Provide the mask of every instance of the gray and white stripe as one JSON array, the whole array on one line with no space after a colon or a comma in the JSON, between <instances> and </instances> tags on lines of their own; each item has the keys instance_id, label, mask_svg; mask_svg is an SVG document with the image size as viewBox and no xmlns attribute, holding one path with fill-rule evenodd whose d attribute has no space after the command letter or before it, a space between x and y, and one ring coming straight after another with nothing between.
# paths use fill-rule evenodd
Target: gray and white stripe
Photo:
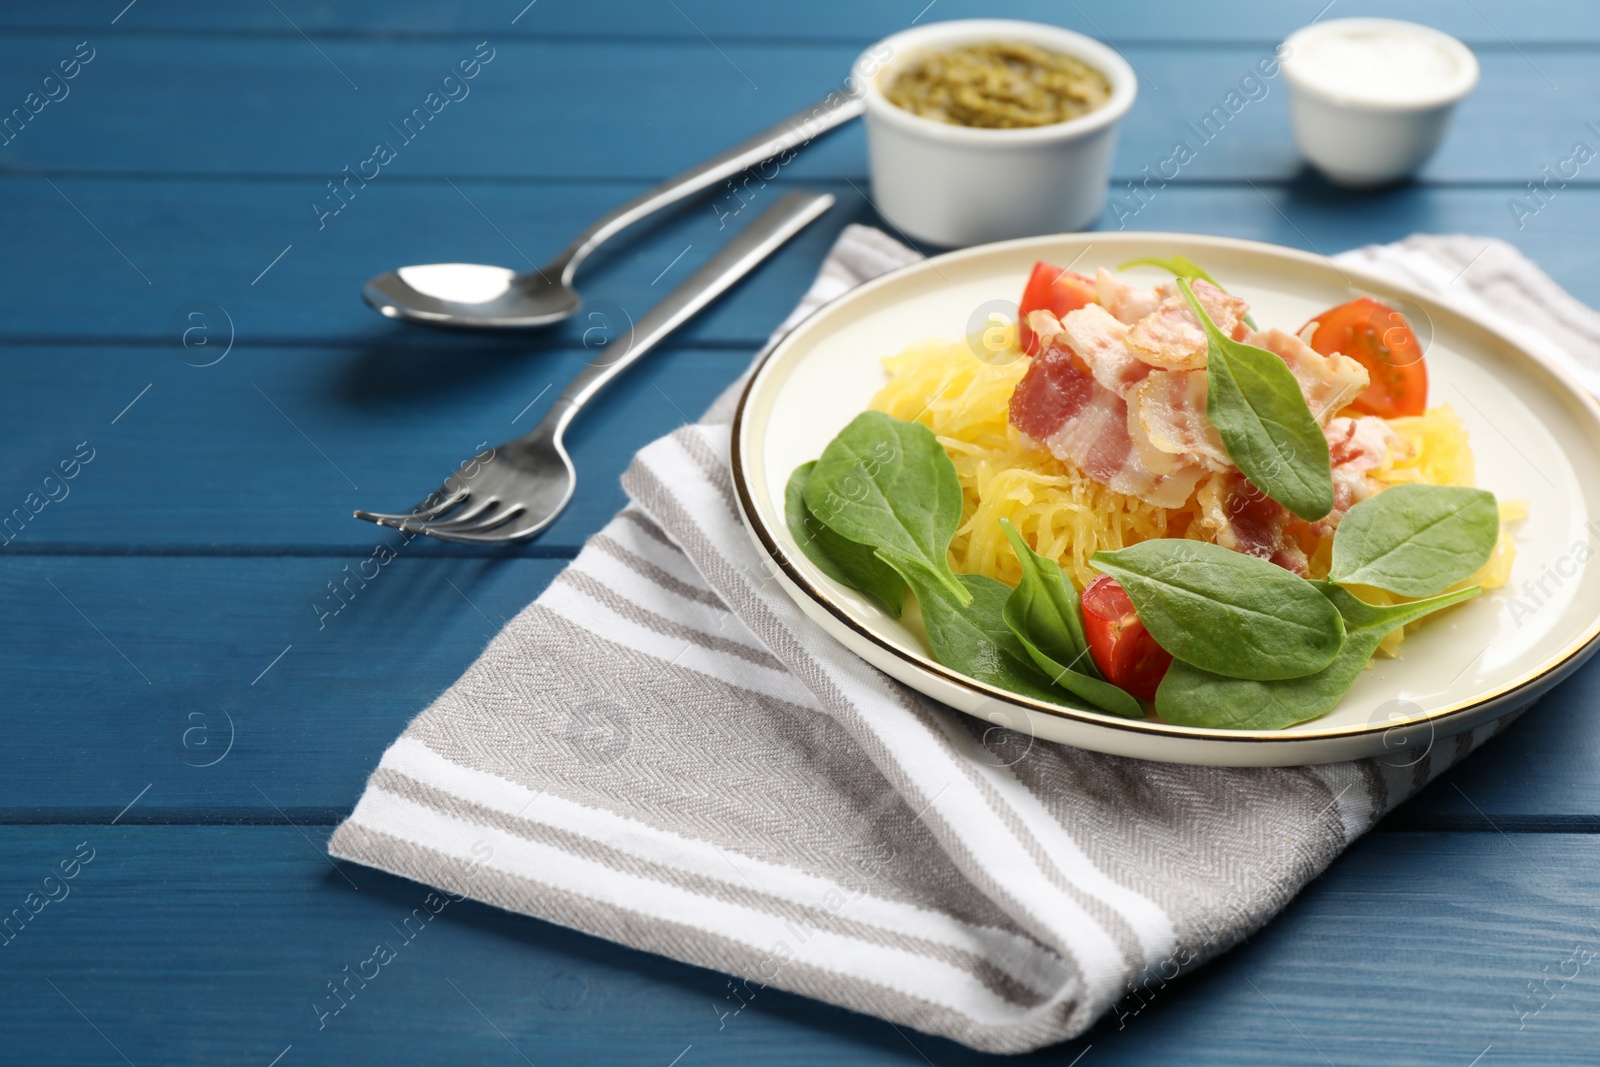
<instances>
[{"instance_id":1,"label":"gray and white stripe","mask_svg":"<svg viewBox=\"0 0 1600 1067\"><path fill-rule=\"evenodd\" d=\"M1156 988L1258 929L1384 813L1502 727L1494 724L1421 753L1311 769L1229 769L1147 763L1040 743L947 712L882 675L829 639L781 591L735 514L727 455L734 387L703 420L643 449L623 480L633 503L589 542L577 559L387 751L357 806L329 843L332 854L742 978L750 989L775 985L995 1052L1021 1052L1077 1035L1131 991ZM1350 256L1473 301L1478 271L1494 292L1553 307L1569 352L1600 350L1600 322L1512 252L1495 246L1479 268L1459 273L1477 238L1416 238ZM848 228L788 326L863 280L915 258L877 230Z\"/></svg>"}]
</instances>

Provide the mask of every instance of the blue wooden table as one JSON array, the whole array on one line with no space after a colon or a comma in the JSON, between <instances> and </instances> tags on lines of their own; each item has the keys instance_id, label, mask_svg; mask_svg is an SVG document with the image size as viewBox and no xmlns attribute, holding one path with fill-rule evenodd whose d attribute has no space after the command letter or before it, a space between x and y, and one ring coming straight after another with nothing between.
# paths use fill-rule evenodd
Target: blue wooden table
<instances>
[{"instance_id":1,"label":"blue wooden table","mask_svg":"<svg viewBox=\"0 0 1600 1067\"><path fill-rule=\"evenodd\" d=\"M873 221L859 127L807 149L776 182L833 190L841 206L625 379L575 429L580 497L541 541L512 551L407 543L350 518L351 508L408 506L459 458L532 425L547 390L585 362L581 325L516 340L445 335L387 324L358 300L364 278L402 263L459 260L522 266L547 255L605 208L827 92L866 43L915 21L1000 12L1057 22L1112 41L1140 71L1140 99L1124 125L1112 193L1168 155L1185 122L1209 110L1273 44L1323 4L1217 0L1205 4L814 0L797 6L702 0L313 3L309 0L41 0L0 8L0 237L5 385L0 390L0 579L7 636L0 654L0 915L23 914L0 939L0 1062L274 1064L959 1064L985 1059L957 1046L775 991L724 1020L726 978L472 903L458 904L322 1028L312 1004L424 897L424 887L328 860L323 843L387 745L624 500L616 481L632 451L701 411L796 300L841 225ZM1600 723L1600 661L1593 661L1522 721L1359 843L1262 934L1127 1018L1035 1058L1058 1064L1587 1064L1600 1060ZM1282 86L1275 83L1137 214L1136 227L1228 234L1330 252L1418 231L1479 233L1513 241L1583 301L1599 305L1600 170L1592 165L1536 202L1527 191L1583 142L1600 146L1600 7L1524 0L1340 2L1328 16L1380 13L1437 24L1473 45L1484 73L1445 146L1414 184L1366 195L1335 190L1302 169L1289 138ZM636 315L719 246L719 204L703 198L613 244L584 269L585 294ZM461 61L480 56L480 74L366 183L331 193ZM400 555L352 599L330 590L382 544ZM47 478L63 460L79 462L70 482Z\"/></svg>"}]
</instances>

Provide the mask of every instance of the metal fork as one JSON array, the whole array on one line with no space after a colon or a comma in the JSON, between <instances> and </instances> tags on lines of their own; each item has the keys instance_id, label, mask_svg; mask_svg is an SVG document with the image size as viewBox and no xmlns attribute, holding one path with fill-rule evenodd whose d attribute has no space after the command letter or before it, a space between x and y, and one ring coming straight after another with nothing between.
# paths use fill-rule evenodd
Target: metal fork
<instances>
[{"instance_id":1,"label":"metal fork","mask_svg":"<svg viewBox=\"0 0 1600 1067\"><path fill-rule=\"evenodd\" d=\"M638 321L633 329L607 346L572 381L532 432L478 454L445 479L444 484L405 514L354 511L355 517L386 526L462 543L505 543L533 537L554 521L574 495L577 474L562 438L576 414L602 388L833 205L833 195L796 191L785 194Z\"/></svg>"}]
</instances>

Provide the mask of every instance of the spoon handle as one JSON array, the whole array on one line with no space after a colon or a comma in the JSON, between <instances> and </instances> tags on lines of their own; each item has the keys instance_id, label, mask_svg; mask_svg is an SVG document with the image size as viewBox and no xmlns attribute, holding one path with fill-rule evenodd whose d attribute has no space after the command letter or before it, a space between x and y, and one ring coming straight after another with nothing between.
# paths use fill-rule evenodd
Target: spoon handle
<instances>
[{"instance_id":1,"label":"spoon handle","mask_svg":"<svg viewBox=\"0 0 1600 1067\"><path fill-rule=\"evenodd\" d=\"M559 276L562 282L569 285L580 263L599 245L629 225L673 203L753 166L810 142L814 138L860 115L865 110L864 97L858 93L833 93L740 144L657 185L605 215L576 237L563 252L540 272L546 277Z\"/></svg>"},{"instance_id":2,"label":"spoon handle","mask_svg":"<svg viewBox=\"0 0 1600 1067\"><path fill-rule=\"evenodd\" d=\"M831 194L802 191L787 192L637 321L629 331L608 345L572 380L537 427L526 437L558 439L581 407L614 378L646 354L665 337L715 299L831 207L836 200Z\"/></svg>"}]
</instances>

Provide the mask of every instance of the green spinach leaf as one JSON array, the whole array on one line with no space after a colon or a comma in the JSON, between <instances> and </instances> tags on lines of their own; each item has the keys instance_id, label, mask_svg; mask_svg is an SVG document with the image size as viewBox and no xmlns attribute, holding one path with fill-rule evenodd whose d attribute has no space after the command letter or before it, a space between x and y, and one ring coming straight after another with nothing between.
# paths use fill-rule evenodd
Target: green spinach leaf
<instances>
[{"instance_id":1,"label":"green spinach leaf","mask_svg":"<svg viewBox=\"0 0 1600 1067\"><path fill-rule=\"evenodd\" d=\"M1022 580L1005 601L1001 617L1021 643L1034 664L1056 684L1102 710L1124 717L1144 718L1142 703L1120 688L1102 679L1090 656L1083 630L1079 600L1075 589L1066 579L1057 563L1034 552L1008 520L1002 519L1001 524L1022 566Z\"/></svg>"},{"instance_id":2,"label":"green spinach leaf","mask_svg":"<svg viewBox=\"0 0 1600 1067\"><path fill-rule=\"evenodd\" d=\"M1308 583L1330 601L1344 620L1346 635L1338 656L1322 671L1303 677L1274 681L1250 681L1220 676L1176 659L1156 692L1156 709L1162 718L1173 725L1225 729L1276 730L1318 717L1334 707L1354 683L1384 637L1394 629L1479 594L1477 586L1413 603L1381 607L1364 603L1344 589L1330 583Z\"/></svg>"},{"instance_id":3,"label":"green spinach leaf","mask_svg":"<svg viewBox=\"0 0 1600 1067\"><path fill-rule=\"evenodd\" d=\"M1022 567L1022 579L1007 602L1007 617L1015 616L1023 630L1018 635L1029 639L1054 660L1095 677L1100 677L1087 653L1087 644L1083 628L1079 600L1076 590L1066 579L1057 563L1034 552L1006 518L999 522Z\"/></svg>"},{"instance_id":4,"label":"green spinach leaf","mask_svg":"<svg viewBox=\"0 0 1600 1067\"><path fill-rule=\"evenodd\" d=\"M1209 341L1207 416L1216 427L1230 457L1252 483L1296 515L1311 522L1328 515L1334 502L1329 449L1325 436L1309 408L1294 375L1282 359L1270 351L1235 341L1221 333L1195 298L1187 280L1180 278L1177 284L1204 328Z\"/></svg>"},{"instance_id":5,"label":"green spinach leaf","mask_svg":"<svg viewBox=\"0 0 1600 1067\"><path fill-rule=\"evenodd\" d=\"M916 422L902 422L880 412L868 411L859 415L830 442L803 487L803 501L814 517L849 541L870 546L910 583L914 573L934 582L964 607L971 601L971 591L957 580L948 563L948 546L962 518L962 495L954 465L930 429Z\"/></svg>"},{"instance_id":6,"label":"green spinach leaf","mask_svg":"<svg viewBox=\"0 0 1600 1067\"><path fill-rule=\"evenodd\" d=\"M1013 591L1003 583L983 576L962 574L955 577L968 593L966 605L957 604L941 584L935 583L918 568L906 575L919 604L930 648L937 662L988 684L1024 696L1081 710L1098 710L1051 686L1035 667L1025 648L1003 619L1004 606Z\"/></svg>"},{"instance_id":7,"label":"green spinach leaf","mask_svg":"<svg viewBox=\"0 0 1600 1067\"><path fill-rule=\"evenodd\" d=\"M1141 257L1129 260L1119 265L1118 270L1126 270L1135 266L1151 266L1169 271L1176 277L1190 279L1203 279L1220 289L1221 285L1201 267L1183 255L1175 255L1166 260L1156 257ZM1246 313L1244 320L1252 329L1256 328L1256 324L1251 316Z\"/></svg>"},{"instance_id":8,"label":"green spinach leaf","mask_svg":"<svg viewBox=\"0 0 1600 1067\"><path fill-rule=\"evenodd\" d=\"M1473 575L1488 561L1500 533L1498 509L1494 494L1478 489L1416 484L1395 485L1353 506L1336 527L1329 581L1372 586L1408 597L1432 596Z\"/></svg>"},{"instance_id":9,"label":"green spinach leaf","mask_svg":"<svg viewBox=\"0 0 1600 1067\"><path fill-rule=\"evenodd\" d=\"M1327 667L1339 652L1344 633L1339 612L1311 583L1269 562L1207 543L1180 539L1155 539L1116 551L1098 551L1090 563L1119 580L1153 639L1177 658L1224 676L1264 681L1309 675Z\"/></svg>"},{"instance_id":10,"label":"green spinach leaf","mask_svg":"<svg viewBox=\"0 0 1600 1067\"><path fill-rule=\"evenodd\" d=\"M1024 636L1017 632L1017 627L1008 619L1008 623L1037 668L1052 680L1054 684L1100 711L1126 718L1142 719L1146 717L1143 705L1138 699L1110 682L1069 668L1042 652ZM1059 703L1063 702L1059 695L1051 698Z\"/></svg>"},{"instance_id":11,"label":"green spinach leaf","mask_svg":"<svg viewBox=\"0 0 1600 1067\"><path fill-rule=\"evenodd\" d=\"M831 578L870 597L897 618L902 613L905 584L896 571L876 555L871 547L848 540L836 533L811 514L804 501L804 488L816 463L812 461L797 467L786 486L786 521L790 531L804 554Z\"/></svg>"}]
</instances>

